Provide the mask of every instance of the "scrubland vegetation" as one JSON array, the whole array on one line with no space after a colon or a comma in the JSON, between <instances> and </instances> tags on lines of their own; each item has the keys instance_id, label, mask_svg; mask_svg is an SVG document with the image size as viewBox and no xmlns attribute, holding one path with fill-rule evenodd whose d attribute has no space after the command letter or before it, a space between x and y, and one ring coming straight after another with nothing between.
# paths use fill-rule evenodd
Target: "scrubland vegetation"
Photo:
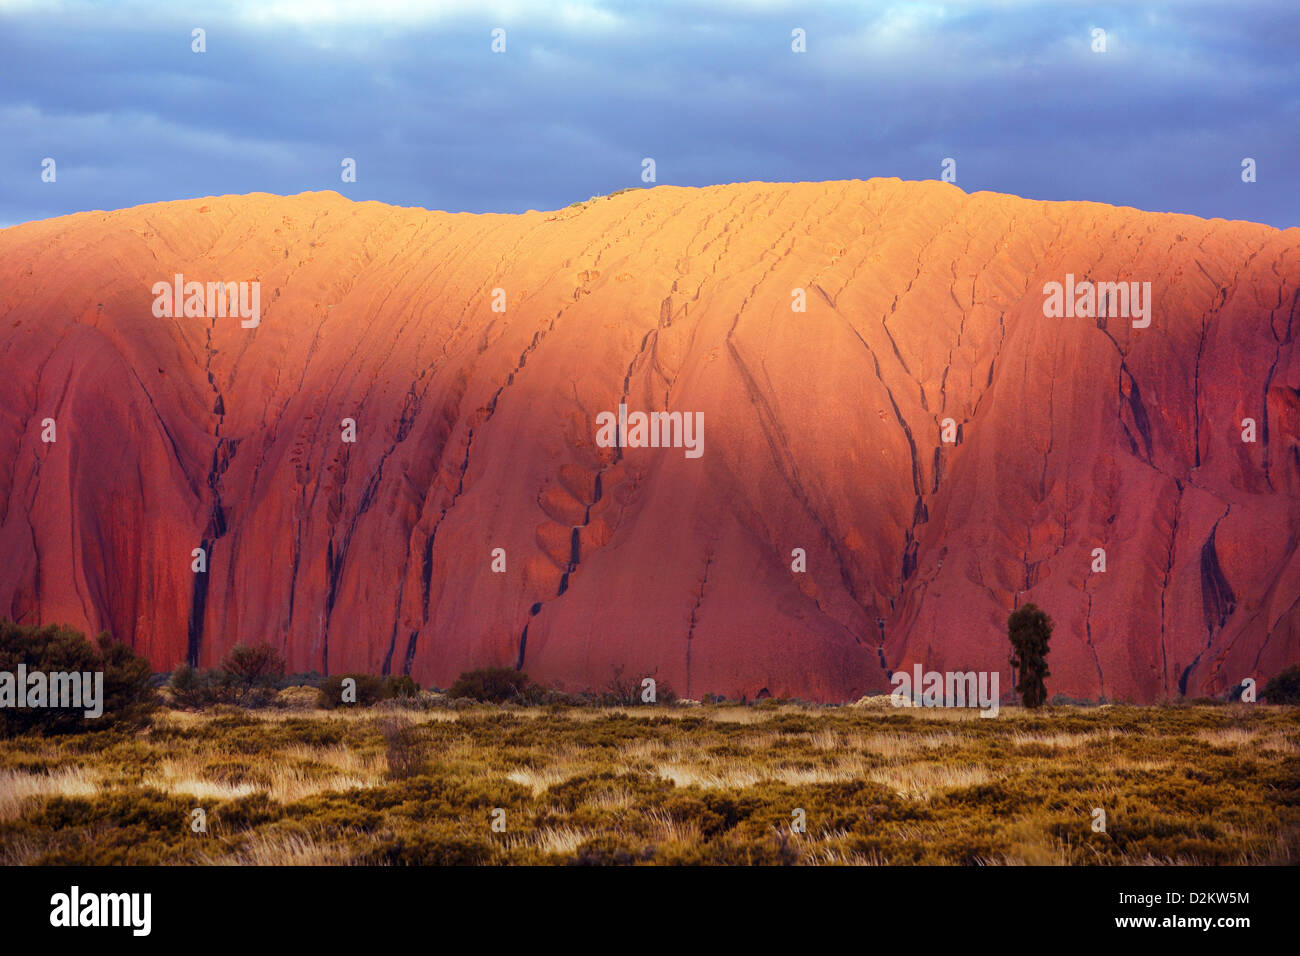
<instances>
[{"instance_id":1,"label":"scrubland vegetation","mask_svg":"<svg viewBox=\"0 0 1300 956\"><path fill-rule=\"evenodd\" d=\"M102 636L94 646L62 628L22 628L0 622L0 665L102 667L111 704L102 720L76 720L57 710L13 711L0 727L0 864L1262 864L1300 861L1300 706L1202 701L1151 707L1057 704L1029 710L1004 706L994 719L966 709L894 708L887 696L834 707L791 701L678 701L666 685L655 703L640 703L639 684L617 672L602 692L571 696L540 687L508 668L466 673L445 693L420 689L409 678L285 676L283 661L266 647L238 647L212 672L180 667L160 689L132 651ZM1300 688L1300 669L1290 669L1264 689L1277 702Z\"/></svg>"},{"instance_id":2,"label":"scrubland vegetation","mask_svg":"<svg viewBox=\"0 0 1300 956\"><path fill-rule=\"evenodd\" d=\"M1282 863L1300 860L1300 713L1294 708L1244 704L1158 707L1048 707L1032 713L1008 707L994 720L970 711L891 708L886 697L858 707L820 707L767 701L756 705L525 706L470 703L424 692L364 706L322 709L312 688L279 691L274 707L247 710L221 704L200 713L163 707L145 727L53 736L22 735L0 743L0 861L7 864L290 863L331 864L910 864ZM1093 832L1093 808L1106 811L1106 832ZM793 832L796 808L804 811L807 832ZM207 832L194 832L194 810L202 809Z\"/></svg>"}]
</instances>

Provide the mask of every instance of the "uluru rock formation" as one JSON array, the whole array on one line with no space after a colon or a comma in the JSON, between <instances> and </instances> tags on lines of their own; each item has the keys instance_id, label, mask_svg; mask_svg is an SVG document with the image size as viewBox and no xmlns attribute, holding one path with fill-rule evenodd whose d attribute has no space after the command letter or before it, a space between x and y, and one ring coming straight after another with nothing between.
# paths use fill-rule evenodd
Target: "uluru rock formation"
<instances>
[{"instance_id":1,"label":"uluru rock formation","mask_svg":"<svg viewBox=\"0 0 1300 956\"><path fill-rule=\"evenodd\" d=\"M537 680L569 689L602 688L614 674L655 675L681 693L845 699L888 689L891 669L998 670L1010 689L1006 616L1030 600L1054 617L1049 693L1143 701L1224 692L1300 659L1300 354L1294 346L1300 290L1300 230L959 190L947 184L874 181L639 189L555 212L470 216L350 201L334 193L232 196L79 214L0 231L0 615L114 632L166 670L187 659L211 667L236 642L270 641L297 671L403 673L442 687L470 666L520 666ZM187 281L260 282L259 318L156 315L155 285ZM701 416L701 451L599 443L598 416L642 411ZM1044 287L1070 282L1150 282L1149 326L1118 313L1113 290L1086 315L1046 316Z\"/></svg>"}]
</instances>

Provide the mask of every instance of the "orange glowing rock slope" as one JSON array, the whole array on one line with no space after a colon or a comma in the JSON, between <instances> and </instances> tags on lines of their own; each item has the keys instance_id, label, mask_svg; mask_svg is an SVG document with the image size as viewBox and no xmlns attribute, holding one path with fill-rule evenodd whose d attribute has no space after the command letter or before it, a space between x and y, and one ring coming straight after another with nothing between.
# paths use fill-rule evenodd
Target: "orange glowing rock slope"
<instances>
[{"instance_id":1,"label":"orange glowing rock slope","mask_svg":"<svg viewBox=\"0 0 1300 956\"><path fill-rule=\"evenodd\" d=\"M236 642L271 641L298 671L403 673L442 687L470 666L520 666L536 680L574 690L654 673L680 693L846 699L887 689L893 669L998 670L1010 690L1006 618L1017 603L1036 602L1055 618L1049 693L1146 701L1224 691L1300 660L1300 321L1300 231L1081 203L1046 203L928 183L877 181L640 189L555 212L472 216L349 201L334 193L232 196L82 214L0 230L0 615L114 632L167 670L188 657L210 667ZM260 281L261 324L245 329L238 318L155 318L152 286L179 273L194 281ZM1066 278L1152 283L1149 329L1122 318L1045 318L1043 286ZM595 417L618 409L703 413L703 450L599 447ZM955 444L940 437L946 418L961 427ZM196 575L191 551L202 547L209 567ZM356 420L356 442L342 441L345 418ZM1242 441L1245 418L1256 421L1257 441Z\"/></svg>"}]
</instances>

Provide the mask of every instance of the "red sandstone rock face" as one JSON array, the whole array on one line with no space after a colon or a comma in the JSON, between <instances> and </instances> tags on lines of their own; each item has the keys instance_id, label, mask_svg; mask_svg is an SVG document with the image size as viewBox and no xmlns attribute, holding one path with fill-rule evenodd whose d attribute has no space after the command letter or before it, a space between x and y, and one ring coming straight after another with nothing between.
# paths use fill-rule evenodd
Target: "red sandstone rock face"
<instances>
[{"instance_id":1,"label":"red sandstone rock face","mask_svg":"<svg viewBox=\"0 0 1300 956\"><path fill-rule=\"evenodd\" d=\"M77 215L0 230L0 614L114 631L167 670L188 656L212 666L234 643L267 640L284 650L294 670L400 672L443 686L469 666L520 665L540 682L600 689L614 673L655 674L682 694L787 695L838 700L889 688L889 669L998 670L1010 690L1005 618L1018 602L1035 601L1055 618L1049 692L1141 700L1224 691L1250 675L1261 681L1300 657L1300 352L1294 347L1300 289L1300 231L1079 203L1040 203L930 183L879 181L640 190L555 213L471 216L350 202L335 194L226 197ZM1069 275L1152 284L1152 323L1043 316L1043 285ZM193 281L260 281L262 320L154 317L152 285L178 273ZM599 447L596 416L627 408L704 413L704 450ZM961 426L959 443L940 441L945 418ZM190 570L195 547L208 550L207 574ZM1256 419L1258 442L1242 443L1242 419ZM357 442L342 442L342 419L356 419ZM794 548L806 549L807 572L791 572ZM793 289L806 289L806 313L792 312ZM505 549L506 573L491 572L494 548ZM57 441L42 442L43 419L55 419ZM1105 548L1106 572L1092 572L1094 548Z\"/></svg>"}]
</instances>

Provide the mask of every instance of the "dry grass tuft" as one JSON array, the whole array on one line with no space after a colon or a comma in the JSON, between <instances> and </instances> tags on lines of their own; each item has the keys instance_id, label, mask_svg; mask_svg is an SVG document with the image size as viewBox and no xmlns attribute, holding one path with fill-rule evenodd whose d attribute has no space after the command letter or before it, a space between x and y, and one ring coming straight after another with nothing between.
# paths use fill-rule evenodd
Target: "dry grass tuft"
<instances>
[{"instance_id":1,"label":"dry grass tuft","mask_svg":"<svg viewBox=\"0 0 1300 956\"><path fill-rule=\"evenodd\" d=\"M45 771L31 772L19 770L0 770L0 822L12 820L19 817L28 803L34 799L55 796L92 796L99 791L100 774L84 767L74 765Z\"/></svg>"}]
</instances>

